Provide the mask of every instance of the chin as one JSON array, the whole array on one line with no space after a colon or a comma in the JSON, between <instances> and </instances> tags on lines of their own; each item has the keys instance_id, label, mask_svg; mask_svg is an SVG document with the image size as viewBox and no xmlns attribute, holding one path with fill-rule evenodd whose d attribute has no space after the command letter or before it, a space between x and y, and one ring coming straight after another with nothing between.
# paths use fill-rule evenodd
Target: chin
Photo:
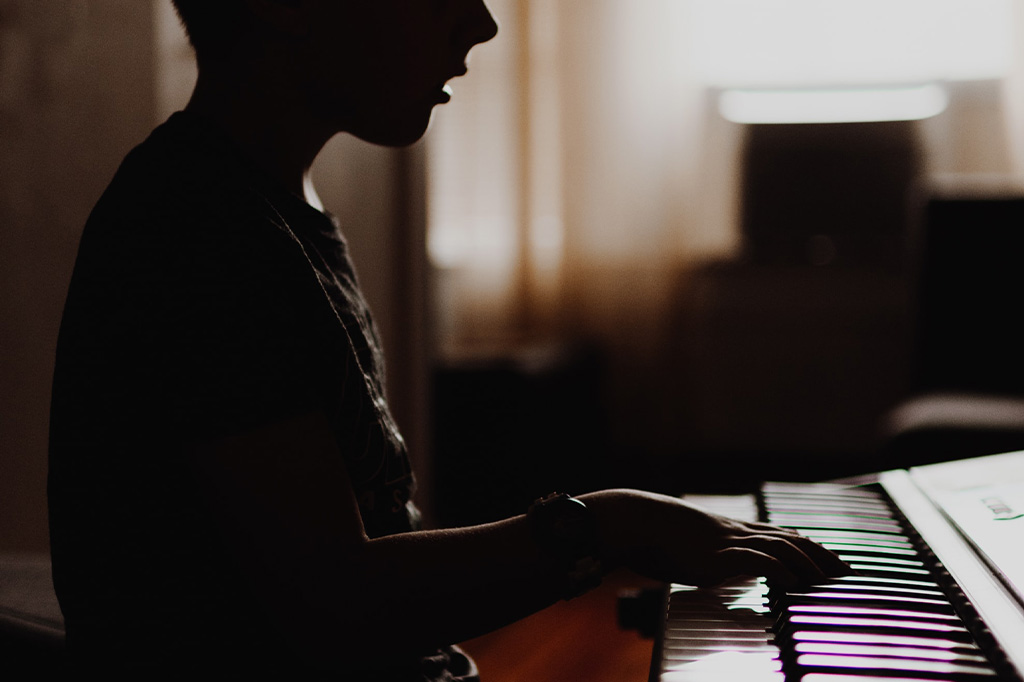
<instances>
[{"instance_id":1,"label":"chin","mask_svg":"<svg viewBox=\"0 0 1024 682\"><path fill-rule=\"evenodd\" d=\"M349 131L361 140L377 145L391 147L404 147L415 143L423 137L429 128L432 113L428 112L427 114L403 119L395 119L379 120L367 125L354 128Z\"/></svg>"}]
</instances>

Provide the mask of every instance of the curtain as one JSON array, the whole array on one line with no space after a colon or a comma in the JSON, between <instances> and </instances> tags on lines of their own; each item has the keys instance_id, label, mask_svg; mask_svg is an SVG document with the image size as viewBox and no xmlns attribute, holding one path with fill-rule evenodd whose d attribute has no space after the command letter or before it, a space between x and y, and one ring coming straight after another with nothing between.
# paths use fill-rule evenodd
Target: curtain
<instances>
[{"instance_id":1,"label":"curtain","mask_svg":"<svg viewBox=\"0 0 1024 682\"><path fill-rule=\"evenodd\" d=\"M439 273L442 337L449 343L563 332L602 318L621 315L638 299L646 299L678 258L727 251L733 246L731 191L737 132L708 116L706 96L695 86L679 34L686 25L687 3L679 0L620 1L496 0L489 4L501 27L499 38L472 53L470 76L455 82L455 100L437 115L428 139L430 253Z\"/></svg>"}]
</instances>

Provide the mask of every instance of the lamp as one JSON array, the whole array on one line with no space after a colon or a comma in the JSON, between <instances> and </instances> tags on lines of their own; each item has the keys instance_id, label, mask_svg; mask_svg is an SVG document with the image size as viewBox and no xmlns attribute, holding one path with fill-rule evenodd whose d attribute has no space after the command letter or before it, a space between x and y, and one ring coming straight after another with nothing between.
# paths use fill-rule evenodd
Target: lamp
<instances>
[{"instance_id":1,"label":"lamp","mask_svg":"<svg viewBox=\"0 0 1024 682\"><path fill-rule=\"evenodd\" d=\"M745 123L804 123L915 120L943 112L949 99L944 87L951 82L1000 79L1007 74L1012 54L1012 0L692 0L690 54L703 84L719 93L719 110L727 119Z\"/></svg>"}]
</instances>

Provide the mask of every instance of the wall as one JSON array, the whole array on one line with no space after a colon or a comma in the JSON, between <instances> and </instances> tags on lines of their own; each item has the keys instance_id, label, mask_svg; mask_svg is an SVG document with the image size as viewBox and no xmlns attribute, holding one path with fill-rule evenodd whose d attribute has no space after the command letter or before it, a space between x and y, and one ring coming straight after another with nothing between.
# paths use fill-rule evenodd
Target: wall
<instances>
[{"instance_id":1,"label":"wall","mask_svg":"<svg viewBox=\"0 0 1024 682\"><path fill-rule=\"evenodd\" d=\"M126 151L148 131L153 117L152 3L128 0L3 0L0 4L0 388L0 548L34 550L46 548L45 481L48 414L52 361L60 316L82 223Z\"/></svg>"}]
</instances>

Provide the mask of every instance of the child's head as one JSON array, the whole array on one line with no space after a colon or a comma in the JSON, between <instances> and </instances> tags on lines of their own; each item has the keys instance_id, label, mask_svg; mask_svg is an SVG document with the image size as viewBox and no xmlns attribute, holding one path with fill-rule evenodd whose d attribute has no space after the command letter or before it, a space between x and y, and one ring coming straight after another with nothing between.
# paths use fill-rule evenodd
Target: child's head
<instances>
[{"instance_id":1,"label":"child's head","mask_svg":"<svg viewBox=\"0 0 1024 682\"><path fill-rule=\"evenodd\" d=\"M171 0L179 16L199 59L205 61L222 57L226 52L228 46L235 43L248 22L249 15L245 7L245 0L220 0L213 2L206 0Z\"/></svg>"},{"instance_id":2,"label":"child's head","mask_svg":"<svg viewBox=\"0 0 1024 682\"><path fill-rule=\"evenodd\" d=\"M465 72L465 58L472 47L493 37L498 29L482 0L172 0L195 48L201 76L205 70L219 70L222 74L245 69L279 76L266 79L267 88L286 81L290 95L303 97L303 104L318 121L379 144L399 145L413 142L425 132L432 107L447 100L443 87L448 80Z\"/></svg>"}]
</instances>

